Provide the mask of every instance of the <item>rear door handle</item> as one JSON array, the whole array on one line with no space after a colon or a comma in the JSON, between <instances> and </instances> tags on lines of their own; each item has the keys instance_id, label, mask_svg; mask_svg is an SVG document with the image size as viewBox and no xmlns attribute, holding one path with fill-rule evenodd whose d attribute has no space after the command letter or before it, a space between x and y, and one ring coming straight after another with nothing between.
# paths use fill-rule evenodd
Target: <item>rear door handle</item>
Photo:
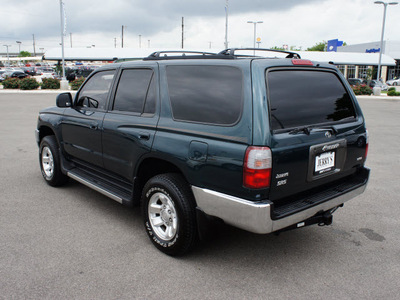
<instances>
[{"instance_id":1,"label":"rear door handle","mask_svg":"<svg viewBox=\"0 0 400 300\"><path fill-rule=\"evenodd\" d=\"M97 130L98 129L98 125L90 125L89 128L93 130Z\"/></svg>"}]
</instances>

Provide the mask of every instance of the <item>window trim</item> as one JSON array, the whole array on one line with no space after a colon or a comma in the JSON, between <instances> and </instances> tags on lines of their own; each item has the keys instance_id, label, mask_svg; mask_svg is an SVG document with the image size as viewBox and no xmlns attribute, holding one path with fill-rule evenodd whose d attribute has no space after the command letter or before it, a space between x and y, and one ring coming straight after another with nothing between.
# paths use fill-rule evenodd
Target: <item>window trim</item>
<instances>
[{"instance_id":1,"label":"window trim","mask_svg":"<svg viewBox=\"0 0 400 300\"><path fill-rule=\"evenodd\" d=\"M354 101L354 98L348 87L344 82L337 72L341 72L339 70L335 70L322 68L308 67L275 67L271 68L267 68L264 72L266 78L264 79L266 88L268 108L269 127L272 134L276 134L285 133L299 127L299 126L290 127L277 129L272 129L272 125L271 120L272 120L271 111L271 100L269 87L268 80L268 73L276 71L296 71L300 70L307 71L324 72L331 73L336 76L339 81L345 90L348 94L352 104L355 116L351 120L345 119L341 121L328 122L308 124L304 126L326 126L344 124L351 123L357 121L359 117L358 111Z\"/></svg>"},{"instance_id":2,"label":"window trim","mask_svg":"<svg viewBox=\"0 0 400 300\"><path fill-rule=\"evenodd\" d=\"M218 65L204 64L198 65L194 64L174 65L170 64L165 67L166 87L167 90L171 113L171 117L174 122L193 124L197 124L210 126L227 127L233 127L237 125L241 120L243 115L244 109L245 78L244 74L243 69L237 66L227 65ZM175 118L174 116L168 81L168 67L224 67L233 68L239 70L241 75L241 82L242 86L241 91L240 108L240 112L237 119L234 123L228 124L221 124L204 122L187 120L183 120Z\"/></svg>"}]
</instances>

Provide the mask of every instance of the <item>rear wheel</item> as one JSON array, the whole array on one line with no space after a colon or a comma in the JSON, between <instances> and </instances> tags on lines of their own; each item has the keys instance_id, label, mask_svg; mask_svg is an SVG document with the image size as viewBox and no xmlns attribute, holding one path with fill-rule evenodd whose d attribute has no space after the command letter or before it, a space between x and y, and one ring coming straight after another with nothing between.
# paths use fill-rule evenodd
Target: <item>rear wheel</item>
<instances>
[{"instance_id":1,"label":"rear wheel","mask_svg":"<svg viewBox=\"0 0 400 300\"><path fill-rule=\"evenodd\" d=\"M39 152L39 156L40 166L43 177L48 184L52 186L60 186L64 184L68 181L68 177L62 173L61 168L59 153L59 149L57 141L55 136L51 135L43 138L40 144Z\"/></svg>"},{"instance_id":2,"label":"rear wheel","mask_svg":"<svg viewBox=\"0 0 400 300\"><path fill-rule=\"evenodd\" d=\"M145 227L149 237L154 245L161 251L171 256L182 255L191 250L197 241L197 227L195 209L195 202L189 186L182 176L173 173L158 175L150 179L144 187L141 201Z\"/></svg>"}]
</instances>

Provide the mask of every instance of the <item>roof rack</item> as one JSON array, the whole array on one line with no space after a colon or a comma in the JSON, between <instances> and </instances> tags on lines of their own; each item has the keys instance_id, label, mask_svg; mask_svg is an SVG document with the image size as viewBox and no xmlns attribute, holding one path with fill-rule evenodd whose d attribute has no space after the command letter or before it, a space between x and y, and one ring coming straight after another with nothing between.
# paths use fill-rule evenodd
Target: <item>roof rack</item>
<instances>
[{"instance_id":1,"label":"roof rack","mask_svg":"<svg viewBox=\"0 0 400 300\"><path fill-rule=\"evenodd\" d=\"M265 58L265 56L261 56L246 54L243 55L235 54L236 51L255 51L263 51L279 53L287 54L286 58L295 58L299 59L301 58L299 54L294 52L288 51L271 49L257 48L230 48L222 51L218 53L207 52L193 51L160 51L154 52L147 57L142 60L162 60L185 59L226 59L249 58Z\"/></svg>"},{"instance_id":2,"label":"roof rack","mask_svg":"<svg viewBox=\"0 0 400 300\"><path fill-rule=\"evenodd\" d=\"M274 49L258 48L228 48L218 53L218 55L232 56L236 58L243 57L255 57L255 55L236 55L235 52L238 51L265 51L278 53L289 54L284 58L295 58L300 59L301 57L298 53L290 51L278 50Z\"/></svg>"},{"instance_id":3,"label":"roof rack","mask_svg":"<svg viewBox=\"0 0 400 300\"><path fill-rule=\"evenodd\" d=\"M154 52L147 57L142 60L161 60L182 59L219 59L222 57L216 53L209 52L191 51L185 51L181 50L183 51L160 51Z\"/></svg>"}]
</instances>

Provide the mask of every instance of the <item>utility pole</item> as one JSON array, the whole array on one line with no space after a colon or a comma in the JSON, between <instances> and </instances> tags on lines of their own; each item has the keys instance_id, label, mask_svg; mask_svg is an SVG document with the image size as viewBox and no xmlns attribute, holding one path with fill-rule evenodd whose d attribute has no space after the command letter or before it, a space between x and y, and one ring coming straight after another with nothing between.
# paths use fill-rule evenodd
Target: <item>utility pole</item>
<instances>
[{"instance_id":1,"label":"utility pole","mask_svg":"<svg viewBox=\"0 0 400 300\"><path fill-rule=\"evenodd\" d=\"M115 36L114 41L114 46L116 49L116 45L117 41L116 43L117 38Z\"/></svg>"},{"instance_id":2,"label":"utility pole","mask_svg":"<svg viewBox=\"0 0 400 300\"><path fill-rule=\"evenodd\" d=\"M72 33L70 33L70 45L72 49Z\"/></svg>"},{"instance_id":3,"label":"utility pole","mask_svg":"<svg viewBox=\"0 0 400 300\"><path fill-rule=\"evenodd\" d=\"M34 57L36 57L36 53L35 42L35 36L36 35L32 34L33 38L33 43Z\"/></svg>"},{"instance_id":4,"label":"utility pole","mask_svg":"<svg viewBox=\"0 0 400 300\"><path fill-rule=\"evenodd\" d=\"M182 46L181 44L183 50L184 48L184 17L182 17Z\"/></svg>"},{"instance_id":5,"label":"utility pole","mask_svg":"<svg viewBox=\"0 0 400 300\"><path fill-rule=\"evenodd\" d=\"M122 25L122 33L121 46L123 49L124 45L124 27L126 26Z\"/></svg>"},{"instance_id":6,"label":"utility pole","mask_svg":"<svg viewBox=\"0 0 400 300\"><path fill-rule=\"evenodd\" d=\"M225 8L226 16L225 33L225 48L228 49L228 14L229 0L226 0L226 6Z\"/></svg>"}]
</instances>

